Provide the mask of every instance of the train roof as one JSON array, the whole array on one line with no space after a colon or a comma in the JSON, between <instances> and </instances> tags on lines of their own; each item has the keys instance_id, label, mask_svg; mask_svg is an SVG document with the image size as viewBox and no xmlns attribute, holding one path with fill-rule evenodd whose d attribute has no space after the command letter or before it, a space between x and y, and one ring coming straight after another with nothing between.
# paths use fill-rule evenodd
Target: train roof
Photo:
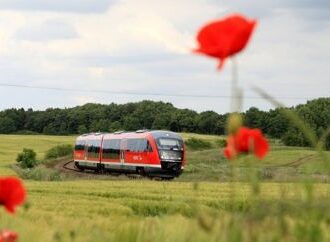
<instances>
[{"instance_id":1,"label":"train roof","mask_svg":"<svg viewBox=\"0 0 330 242\"><path fill-rule=\"evenodd\" d=\"M178 139L182 139L182 137L178 134L174 132L170 131L160 130L153 130L155 131L150 131L150 134L156 139L161 137L165 137Z\"/></svg>"},{"instance_id":2,"label":"train roof","mask_svg":"<svg viewBox=\"0 0 330 242\"><path fill-rule=\"evenodd\" d=\"M105 133L101 133L99 132L97 133L89 133L83 134L77 137L77 140L90 139L102 139Z\"/></svg>"},{"instance_id":3,"label":"train roof","mask_svg":"<svg viewBox=\"0 0 330 242\"><path fill-rule=\"evenodd\" d=\"M77 140L82 140L86 139L90 140L91 139L95 139L110 138L119 137L117 138L132 137L130 138L146 137L150 135L154 138L157 139L161 137L165 137L178 139L182 139L181 136L176 133L171 131L161 130L138 130L134 132L130 131L130 132L123 131L119 131L112 133L89 133L81 135L77 137Z\"/></svg>"}]
</instances>

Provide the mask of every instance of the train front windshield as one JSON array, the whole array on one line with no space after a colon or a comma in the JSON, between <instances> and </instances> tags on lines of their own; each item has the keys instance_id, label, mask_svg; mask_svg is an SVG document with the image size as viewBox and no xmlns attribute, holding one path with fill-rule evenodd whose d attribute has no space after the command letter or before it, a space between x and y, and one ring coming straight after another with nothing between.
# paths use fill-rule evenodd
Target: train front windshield
<instances>
[{"instance_id":1,"label":"train front windshield","mask_svg":"<svg viewBox=\"0 0 330 242\"><path fill-rule=\"evenodd\" d=\"M161 159L161 160L172 161L182 161L183 157L183 144L182 140L170 138L158 138L157 141L157 143Z\"/></svg>"}]
</instances>

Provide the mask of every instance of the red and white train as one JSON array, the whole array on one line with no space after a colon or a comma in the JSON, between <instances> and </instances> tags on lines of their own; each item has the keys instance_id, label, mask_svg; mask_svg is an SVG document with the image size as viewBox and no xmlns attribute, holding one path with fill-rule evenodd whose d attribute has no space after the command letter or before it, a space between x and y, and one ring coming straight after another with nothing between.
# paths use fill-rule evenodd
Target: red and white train
<instances>
[{"instance_id":1,"label":"red and white train","mask_svg":"<svg viewBox=\"0 0 330 242\"><path fill-rule=\"evenodd\" d=\"M171 178L179 176L182 172L186 163L184 140L176 133L168 131L155 131L139 130L135 132L96 133L85 134L78 137L75 144L74 157L75 166L81 170L88 169L99 171L105 171L127 173L137 173L142 175L162 177L167 178Z\"/></svg>"}]
</instances>

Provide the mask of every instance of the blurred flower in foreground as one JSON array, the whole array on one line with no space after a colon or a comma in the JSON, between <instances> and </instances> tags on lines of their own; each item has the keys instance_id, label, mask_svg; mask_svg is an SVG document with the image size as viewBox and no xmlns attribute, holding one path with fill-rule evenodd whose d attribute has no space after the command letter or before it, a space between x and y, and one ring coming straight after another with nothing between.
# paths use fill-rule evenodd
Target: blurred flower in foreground
<instances>
[{"instance_id":1,"label":"blurred flower in foreground","mask_svg":"<svg viewBox=\"0 0 330 242\"><path fill-rule=\"evenodd\" d=\"M220 69L224 66L225 59L241 51L246 45L254 29L257 20L250 20L241 15L232 15L223 19L214 21L208 24L201 28L197 35L197 39L199 43L199 47L194 51L200 53L216 58L220 59L219 68Z\"/></svg>"},{"instance_id":2,"label":"blurred flower in foreground","mask_svg":"<svg viewBox=\"0 0 330 242\"><path fill-rule=\"evenodd\" d=\"M18 234L15 232L7 230L4 230L0 231L0 242L17 242L18 240Z\"/></svg>"},{"instance_id":3,"label":"blurred flower in foreground","mask_svg":"<svg viewBox=\"0 0 330 242\"><path fill-rule=\"evenodd\" d=\"M243 123L243 121L242 116L238 113L231 113L227 119L227 127L228 134L233 134L237 132L241 127Z\"/></svg>"},{"instance_id":4,"label":"blurred flower in foreground","mask_svg":"<svg viewBox=\"0 0 330 242\"><path fill-rule=\"evenodd\" d=\"M15 213L15 207L22 204L25 200L26 194L25 189L23 186L22 182L18 179L14 177L9 177L1 178L0 176L0 205L3 205L6 209L7 211L11 213Z\"/></svg>"},{"instance_id":5,"label":"blurred flower in foreground","mask_svg":"<svg viewBox=\"0 0 330 242\"><path fill-rule=\"evenodd\" d=\"M259 129L250 129L246 127L242 127L237 130L237 132L228 136L227 141L227 145L224 150L224 154L226 158L230 159L234 158L241 153L248 153L253 152L260 160L268 153L269 147L267 140Z\"/></svg>"}]
</instances>

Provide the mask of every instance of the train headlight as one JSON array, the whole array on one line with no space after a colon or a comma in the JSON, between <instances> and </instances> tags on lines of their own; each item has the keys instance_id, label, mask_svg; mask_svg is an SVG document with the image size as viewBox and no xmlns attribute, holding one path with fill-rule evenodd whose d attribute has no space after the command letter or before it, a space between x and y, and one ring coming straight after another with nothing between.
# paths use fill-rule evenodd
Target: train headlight
<instances>
[{"instance_id":1,"label":"train headlight","mask_svg":"<svg viewBox=\"0 0 330 242\"><path fill-rule=\"evenodd\" d=\"M161 159L165 160L169 160L171 158L167 152L165 151L161 151Z\"/></svg>"},{"instance_id":2,"label":"train headlight","mask_svg":"<svg viewBox=\"0 0 330 242\"><path fill-rule=\"evenodd\" d=\"M161 151L160 154L161 159L164 160L180 161L181 160L181 156L179 152L167 151Z\"/></svg>"}]
</instances>

